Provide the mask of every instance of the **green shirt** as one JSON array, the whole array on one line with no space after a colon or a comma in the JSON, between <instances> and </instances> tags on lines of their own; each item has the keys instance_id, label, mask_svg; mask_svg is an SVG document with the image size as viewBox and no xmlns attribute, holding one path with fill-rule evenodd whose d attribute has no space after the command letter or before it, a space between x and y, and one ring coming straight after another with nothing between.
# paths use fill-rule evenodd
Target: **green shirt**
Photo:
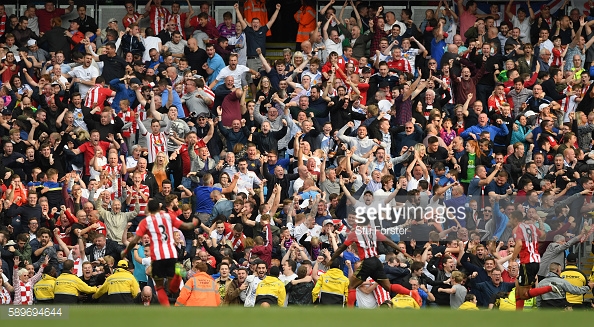
<instances>
[{"instance_id":1,"label":"green shirt","mask_svg":"<svg viewBox=\"0 0 594 327\"><path fill-rule=\"evenodd\" d=\"M467 172L466 176L463 176L462 182L466 183L470 183L470 181L474 178L475 174L476 163L476 154L470 154L469 152L468 157L468 163Z\"/></svg>"}]
</instances>

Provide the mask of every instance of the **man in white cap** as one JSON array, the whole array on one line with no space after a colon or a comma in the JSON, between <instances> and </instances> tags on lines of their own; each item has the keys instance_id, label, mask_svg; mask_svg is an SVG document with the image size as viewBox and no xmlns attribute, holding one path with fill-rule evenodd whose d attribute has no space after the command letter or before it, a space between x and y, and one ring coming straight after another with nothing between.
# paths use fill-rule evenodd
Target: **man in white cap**
<instances>
[{"instance_id":1,"label":"man in white cap","mask_svg":"<svg viewBox=\"0 0 594 327\"><path fill-rule=\"evenodd\" d=\"M36 39L30 39L27 43L28 51L28 56L32 56L33 57L37 60L40 65L40 66L36 68L41 68L42 65L47 61L51 59L51 57L47 51L38 47Z\"/></svg>"},{"instance_id":2,"label":"man in white cap","mask_svg":"<svg viewBox=\"0 0 594 327\"><path fill-rule=\"evenodd\" d=\"M101 36L104 38L106 37L108 29L109 30L114 30L118 32L119 34L119 26L118 21L117 19L112 17L112 18L109 19L105 28L106 29L101 30L101 34L97 37Z\"/></svg>"}]
</instances>

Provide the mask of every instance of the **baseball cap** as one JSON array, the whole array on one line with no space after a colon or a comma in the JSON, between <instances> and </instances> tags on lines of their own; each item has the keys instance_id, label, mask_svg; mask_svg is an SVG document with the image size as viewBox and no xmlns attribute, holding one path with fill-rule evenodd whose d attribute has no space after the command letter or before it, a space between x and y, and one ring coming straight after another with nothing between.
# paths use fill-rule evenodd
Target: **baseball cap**
<instances>
[{"instance_id":1,"label":"baseball cap","mask_svg":"<svg viewBox=\"0 0 594 327\"><path fill-rule=\"evenodd\" d=\"M12 115L12 114L11 110L7 109L3 109L1 112L2 115Z\"/></svg>"},{"instance_id":2,"label":"baseball cap","mask_svg":"<svg viewBox=\"0 0 594 327\"><path fill-rule=\"evenodd\" d=\"M80 21L79 23L78 19L73 19L69 20L70 23L75 22L80 25Z\"/></svg>"},{"instance_id":3,"label":"baseball cap","mask_svg":"<svg viewBox=\"0 0 594 327\"><path fill-rule=\"evenodd\" d=\"M125 260L119 260L118 263L117 267L120 268L128 269L129 267L128 262Z\"/></svg>"},{"instance_id":4,"label":"baseball cap","mask_svg":"<svg viewBox=\"0 0 594 327\"><path fill-rule=\"evenodd\" d=\"M29 39L27 42L27 46L32 46L37 44L35 43L37 43L35 39Z\"/></svg>"},{"instance_id":5,"label":"baseball cap","mask_svg":"<svg viewBox=\"0 0 594 327\"><path fill-rule=\"evenodd\" d=\"M571 253L567 255L566 260L568 262L577 262L577 258L578 258L576 254L575 253Z\"/></svg>"},{"instance_id":6,"label":"baseball cap","mask_svg":"<svg viewBox=\"0 0 594 327\"><path fill-rule=\"evenodd\" d=\"M144 63L142 61L138 60L139 61L135 61L134 64L136 66L144 66Z\"/></svg>"},{"instance_id":7,"label":"baseball cap","mask_svg":"<svg viewBox=\"0 0 594 327\"><path fill-rule=\"evenodd\" d=\"M117 22L117 19L115 18L110 18L108 21L108 23Z\"/></svg>"},{"instance_id":8,"label":"baseball cap","mask_svg":"<svg viewBox=\"0 0 594 327\"><path fill-rule=\"evenodd\" d=\"M208 118L208 114L203 112L201 113L200 113L196 116L199 118Z\"/></svg>"},{"instance_id":9,"label":"baseball cap","mask_svg":"<svg viewBox=\"0 0 594 327\"><path fill-rule=\"evenodd\" d=\"M547 103L544 103L539 106L539 111L541 111L545 108L549 107L551 105Z\"/></svg>"},{"instance_id":10,"label":"baseball cap","mask_svg":"<svg viewBox=\"0 0 594 327\"><path fill-rule=\"evenodd\" d=\"M524 115L526 117L531 117L536 115L536 113L530 110L529 110L525 112Z\"/></svg>"},{"instance_id":11,"label":"baseball cap","mask_svg":"<svg viewBox=\"0 0 594 327\"><path fill-rule=\"evenodd\" d=\"M323 221L323 226L327 225L328 224L334 224L333 220L331 219L327 219Z\"/></svg>"},{"instance_id":12,"label":"baseball cap","mask_svg":"<svg viewBox=\"0 0 594 327\"><path fill-rule=\"evenodd\" d=\"M545 9L550 9L550 6L547 4L543 4L540 9L542 10Z\"/></svg>"},{"instance_id":13,"label":"baseball cap","mask_svg":"<svg viewBox=\"0 0 594 327\"><path fill-rule=\"evenodd\" d=\"M141 79L135 78L131 78L130 80L130 84L139 84L139 85L143 83L139 80Z\"/></svg>"},{"instance_id":14,"label":"baseball cap","mask_svg":"<svg viewBox=\"0 0 594 327\"><path fill-rule=\"evenodd\" d=\"M546 213L542 211L537 211L538 216L541 218L545 218L547 217L547 213Z\"/></svg>"}]
</instances>

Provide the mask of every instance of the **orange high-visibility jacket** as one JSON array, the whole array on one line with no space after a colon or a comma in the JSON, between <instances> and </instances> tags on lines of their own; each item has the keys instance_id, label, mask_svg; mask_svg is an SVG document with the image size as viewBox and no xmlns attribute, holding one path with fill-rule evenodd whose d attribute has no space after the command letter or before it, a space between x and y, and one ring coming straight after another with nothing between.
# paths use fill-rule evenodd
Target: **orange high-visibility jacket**
<instances>
[{"instance_id":1,"label":"orange high-visibility jacket","mask_svg":"<svg viewBox=\"0 0 594 327\"><path fill-rule=\"evenodd\" d=\"M219 306L221 301L219 296L218 287L212 277L203 272L199 272L188 280L182 289L178 298L177 299L175 306L191 306L214 307Z\"/></svg>"},{"instance_id":2,"label":"orange high-visibility jacket","mask_svg":"<svg viewBox=\"0 0 594 327\"><path fill-rule=\"evenodd\" d=\"M260 25L263 26L267 24L269 20L266 5L266 1L264 0L256 1L258 0L246 0L244 7L244 11L243 16L248 23L249 26L253 18L258 18L260 21ZM270 28L267 33L267 36L271 36Z\"/></svg>"},{"instance_id":3,"label":"orange high-visibility jacket","mask_svg":"<svg viewBox=\"0 0 594 327\"><path fill-rule=\"evenodd\" d=\"M313 7L309 6L303 6L294 14L294 18L298 25L298 30L296 40L298 42L303 42L309 39L309 33L316 29L317 25L316 17L316 13Z\"/></svg>"}]
</instances>

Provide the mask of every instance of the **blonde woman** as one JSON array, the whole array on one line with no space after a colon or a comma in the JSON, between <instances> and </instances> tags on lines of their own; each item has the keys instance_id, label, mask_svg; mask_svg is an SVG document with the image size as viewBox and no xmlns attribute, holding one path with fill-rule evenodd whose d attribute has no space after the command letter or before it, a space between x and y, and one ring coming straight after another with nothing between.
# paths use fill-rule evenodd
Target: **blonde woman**
<instances>
[{"instance_id":1,"label":"blonde woman","mask_svg":"<svg viewBox=\"0 0 594 327\"><path fill-rule=\"evenodd\" d=\"M570 119L574 132L577 126L578 145L580 149L581 149L586 153L591 150L592 138L592 131L594 131L594 112L590 112L587 116L584 112L576 112L575 115L576 115L575 119L571 118L573 117L570 113Z\"/></svg>"},{"instance_id":2,"label":"blonde woman","mask_svg":"<svg viewBox=\"0 0 594 327\"><path fill-rule=\"evenodd\" d=\"M263 77L262 77L258 86L258 90L256 94L256 99L260 99L261 96L264 97L264 101L261 101L261 106L266 106L266 104L271 103L271 100L273 95L276 91L272 86L270 79L266 76L265 76Z\"/></svg>"},{"instance_id":3,"label":"blonde woman","mask_svg":"<svg viewBox=\"0 0 594 327\"><path fill-rule=\"evenodd\" d=\"M169 161L167 153L163 151L158 153L152 168L152 172L155 177L156 181L159 186L159 191L162 191L162 181L168 178L168 165Z\"/></svg>"},{"instance_id":4,"label":"blonde woman","mask_svg":"<svg viewBox=\"0 0 594 327\"><path fill-rule=\"evenodd\" d=\"M293 66L294 67L298 67L302 64L304 60L304 56L302 52L298 51L296 51L293 55L291 62Z\"/></svg>"}]
</instances>

